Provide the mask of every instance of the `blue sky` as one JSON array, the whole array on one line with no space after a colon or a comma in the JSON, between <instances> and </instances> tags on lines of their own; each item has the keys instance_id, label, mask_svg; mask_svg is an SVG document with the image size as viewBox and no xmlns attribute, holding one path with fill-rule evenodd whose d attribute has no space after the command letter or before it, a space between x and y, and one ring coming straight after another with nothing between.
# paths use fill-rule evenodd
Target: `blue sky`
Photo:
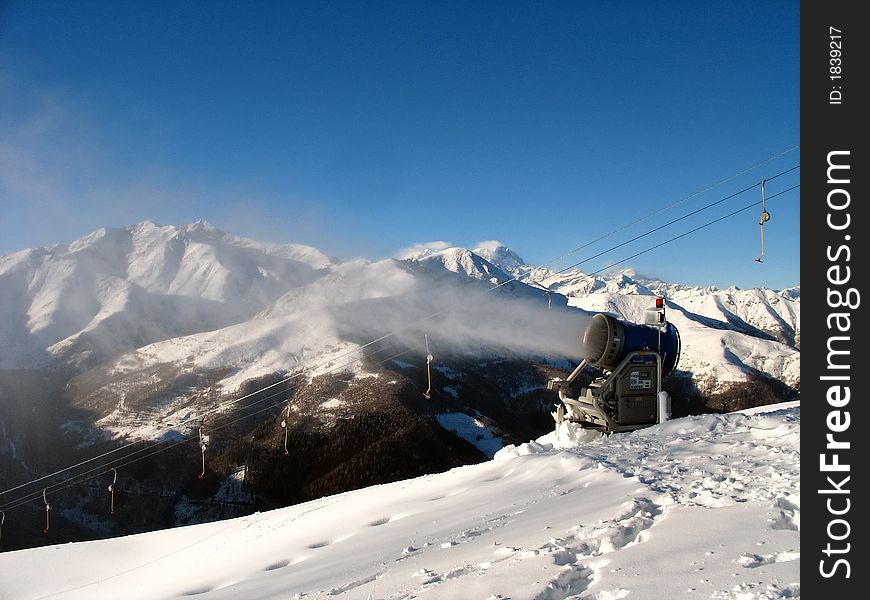
<instances>
[{"instance_id":1,"label":"blue sky","mask_svg":"<svg viewBox=\"0 0 870 600\"><path fill-rule=\"evenodd\" d=\"M75 239L101 226L123 226L149 219L165 225L205 219L228 231L268 241L308 243L338 256L386 257L416 243L438 240L469 247L482 240L500 239L530 262L561 269L800 163L798 149L556 262L550 262L571 250L799 144L799 2L160 2L53 2L0 0L0 253ZM765 262L761 265L757 207L620 265L676 282L706 285L780 288L799 284L799 189L770 200ZM757 188L580 266L592 272L760 199ZM799 169L770 182L768 196L798 184Z\"/></svg>"}]
</instances>

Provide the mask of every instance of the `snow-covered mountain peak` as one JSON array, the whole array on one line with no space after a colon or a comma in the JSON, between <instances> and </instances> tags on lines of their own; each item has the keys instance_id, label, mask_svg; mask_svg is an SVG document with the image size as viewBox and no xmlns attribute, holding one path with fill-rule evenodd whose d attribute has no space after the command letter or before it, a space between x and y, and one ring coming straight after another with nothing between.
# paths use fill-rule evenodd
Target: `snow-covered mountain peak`
<instances>
[{"instance_id":1,"label":"snow-covered mountain peak","mask_svg":"<svg viewBox=\"0 0 870 600\"><path fill-rule=\"evenodd\" d=\"M510 275L486 259L465 248L457 247L452 247L441 251L432 253L417 259L409 259L413 261L428 267L444 268L455 273L463 274L478 280L484 280L496 284L513 279Z\"/></svg>"},{"instance_id":2,"label":"snow-covered mountain peak","mask_svg":"<svg viewBox=\"0 0 870 600\"><path fill-rule=\"evenodd\" d=\"M605 283L602 291L612 293L629 293L641 295L653 295L654 293L650 288L642 282L640 277L632 271L622 271L603 279Z\"/></svg>"},{"instance_id":3,"label":"snow-covered mountain peak","mask_svg":"<svg viewBox=\"0 0 870 600\"><path fill-rule=\"evenodd\" d=\"M180 229L193 232L197 231L218 232L223 233L216 227L207 221L200 219L192 223L182 226Z\"/></svg>"},{"instance_id":4,"label":"snow-covered mountain peak","mask_svg":"<svg viewBox=\"0 0 870 600\"><path fill-rule=\"evenodd\" d=\"M488 240L490 241L479 242L478 247L473 250L474 253L484 258L493 264L506 271L517 274L521 268L526 266L524 259L511 249L501 242L497 240Z\"/></svg>"},{"instance_id":5,"label":"snow-covered mountain peak","mask_svg":"<svg viewBox=\"0 0 870 600\"><path fill-rule=\"evenodd\" d=\"M565 273L555 273L546 269L536 269L531 272L531 278L540 284L566 296L578 296L596 293L625 294L648 296L660 293L657 286L649 285L637 280L630 272L622 271L610 274L588 275L580 271L569 271Z\"/></svg>"},{"instance_id":6,"label":"snow-covered mountain peak","mask_svg":"<svg viewBox=\"0 0 870 600\"><path fill-rule=\"evenodd\" d=\"M164 229L172 226L164 226L157 223L149 219L147 219L139 223L129 227L133 230L142 229Z\"/></svg>"},{"instance_id":7,"label":"snow-covered mountain peak","mask_svg":"<svg viewBox=\"0 0 870 600\"><path fill-rule=\"evenodd\" d=\"M0 306L8 324L0 328L0 366L37 368L57 359L83 366L82 359L89 364L146 344L182 335L224 327L249 319L293 288L309 284L333 262L324 254L309 246L266 244L228 234L203 221L181 226L163 226L149 221L122 228L101 228L69 244L24 251L0 257Z\"/></svg>"},{"instance_id":8,"label":"snow-covered mountain peak","mask_svg":"<svg viewBox=\"0 0 870 600\"><path fill-rule=\"evenodd\" d=\"M72 253L82 250L89 247L106 237L108 230L105 226L69 244L68 251Z\"/></svg>"}]
</instances>

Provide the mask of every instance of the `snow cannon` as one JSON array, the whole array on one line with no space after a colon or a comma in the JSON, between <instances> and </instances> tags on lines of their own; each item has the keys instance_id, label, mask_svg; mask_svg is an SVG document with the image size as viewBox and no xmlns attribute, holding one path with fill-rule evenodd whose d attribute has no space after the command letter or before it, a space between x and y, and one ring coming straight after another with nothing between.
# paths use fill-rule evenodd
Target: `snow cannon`
<instances>
[{"instance_id":1,"label":"snow cannon","mask_svg":"<svg viewBox=\"0 0 870 600\"><path fill-rule=\"evenodd\" d=\"M556 409L557 434L564 420L578 423L583 427L607 433L630 431L665 421L670 417L670 397L661 388L661 383L676 369L680 351L680 336L675 326L667 321L664 297L656 297L654 306L645 312L644 324L629 323L601 313L594 315L582 338L582 354L585 358L566 379L556 378L548 382L548 388L558 392L561 403ZM569 395L571 384L586 366L596 367L602 371L576 398Z\"/></svg>"},{"instance_id":2,"label":"snow cannon","mask_svg":"<svg viewBox=\"0 0 870 600\"><path fill-rule=\"evenodd\" d=\"M676 367L680 346L680 339L678 331L671 323L665 322L663 328L621 321L607 314L598 313L594 315L584 334L582 341L583 355L588 365L607 370L615 370L630 352L654 349L660 355L662 363L662 380L667 379Z\"/></svg>"}]
</instances>

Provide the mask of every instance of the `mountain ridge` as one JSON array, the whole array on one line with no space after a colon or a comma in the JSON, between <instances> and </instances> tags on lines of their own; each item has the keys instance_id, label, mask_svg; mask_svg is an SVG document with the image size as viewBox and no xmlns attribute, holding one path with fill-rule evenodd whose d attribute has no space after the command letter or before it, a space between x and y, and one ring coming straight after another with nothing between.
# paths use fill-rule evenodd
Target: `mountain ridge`
<instances>
[{"instance_id":1,"label":"mountain ridge","mask_svg":"<svg viewBox=\"0 0 870 600\"><path fill-rule=\"evenodd\" d=\"M228 337L239 337L235 331L245 323L252 329L270 330L266 323L307 313L322 314L322 307L342 302L402 296L417 287L420 278L464 277L530 297L563 298L558 302L588 311L611 310L628 319L625 297L663 295L693 323L777 341L799 351L800 330L799 287L783 291L674 285L624 270L608 275L589 276L577 270L561 273L525 264L517 254L496 240L473 251L455 246L405 259L335 261L311 246L266 244L228 234L204 221L176 227L146 222L123 228L102 228L70 244L21 251L0 257L0 306L9 317L0 331L0 367L14 368L61 363L80 370L134 352L154 353L147 347L163 344L170 361L189 336L205 336L229 328ZM316 334L329 338L329 330Z\"/></svg>"},{"instance_id":2,"label":"mountain ridge","mask_svg":"<svg viewBox=\"0 0 870 600\"><path fill-rule=\"evenodd\" d=\"M495 241L473 250L451 246L402 259L338 261L309 246L266 244L228 234L204 222L175 227L147 222L120 229L101 229L73 243L0 256L0 358L0 457L8 468L0 471L0 486L14 484L126 444L174 444L197 439L197 428L221 431L212 439L205 481L190 483L188 469L200 462L197 444L174 446L167 458L141 467L134 477L139 496L124 499L144 520L114 523L99 515L100 494L85 489L66 501L84 507L67 515L67 540L224 518L219 490L235 486L242 470L247 491L236 515L476 461L500 443L521 443L551 429L555 395L546 389L547 379L566 376L579 362L580 342L587 318L598 311L640 323L655 293L667 296L668 316L683 335L683 352L677 372L666 383L678 413L716 412L793 398L799 388L799 291L716 289L667 284L626 271L592 277L578 271L562 273L526 265L518 255ZM292 453L279 451L284 421ZM46 543L23 530L19 545Z\"/></svg>"}]
</instances>

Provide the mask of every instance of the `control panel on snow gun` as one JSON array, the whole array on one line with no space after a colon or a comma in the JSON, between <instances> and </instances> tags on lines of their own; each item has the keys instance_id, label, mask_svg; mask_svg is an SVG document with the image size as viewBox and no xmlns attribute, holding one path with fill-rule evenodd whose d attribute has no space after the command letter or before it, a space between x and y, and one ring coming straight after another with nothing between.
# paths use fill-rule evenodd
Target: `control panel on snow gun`
<instances>
[{"instance_id":1,"label":"control panel on snow gun","mask_svg":"<svg viewBox=\"0 0 870 600\"><path fill-rule=\"evenodd\" d=\"M670 412L670 400L667 393L662 391L661 384L676 368L680 351L680 338L678 330L666 320L664 298L657 296L655 307L646 311L644 324L629 323L603 313L595 314L583 334L582 345L584 359L566 379L557 378L548 382L548 388L558 392L561 403L557 408L556 419L558 427L563 420L574 421L584 427L598 429L605 433L631 431L667 420ZM601 369L603 374L597 377L575 398L568 395L571 384L587 365Z\"/></svg>"}]
</instances>

